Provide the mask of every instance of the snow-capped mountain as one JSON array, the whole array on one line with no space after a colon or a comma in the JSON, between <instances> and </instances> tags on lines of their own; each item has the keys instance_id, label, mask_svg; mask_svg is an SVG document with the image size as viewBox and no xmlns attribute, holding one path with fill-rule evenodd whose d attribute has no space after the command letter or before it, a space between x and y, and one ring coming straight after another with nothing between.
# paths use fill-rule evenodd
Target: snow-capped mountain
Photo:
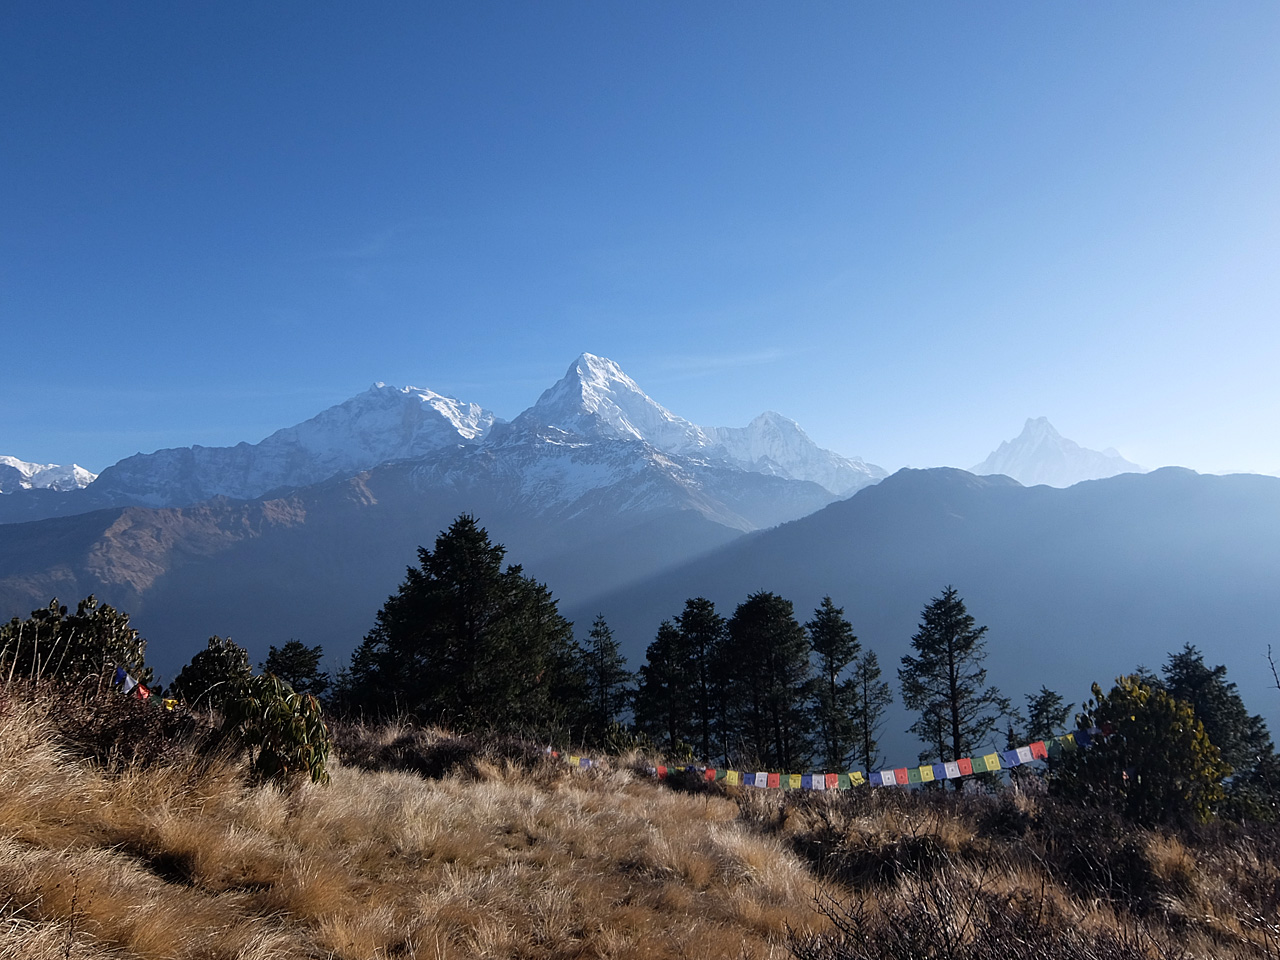
<instances>
[{"instance_id":1,"label":"snow-capped mountain","mask_svg":"<svg viewBox=\"0 0 1280 960\"><path fill-rule=\"evenodd\" d=\"M673 413L649 397L614 361L585 353L572 363L565 375L508 425L479 406L415 387L399 388L381 384L302 423L276 432L259 443L222 447L191 446L132 456L104 470L90 489L67 494L32 491L0 502L0 522L33 520L119 506L182 507L222 496L245 500L277 495L334 478L348 478L392 461L414 461L419 477L455 488L475 488L467 471L499 481L506 493L540 516L608 500L616 507L646 501L654 509L693 509L714 522L741 532L793 519L884 477L880 468L821 449L792 421L766 412L743 428L703 428Z\"/></svg>"},{"instance_id":2,"label":"snow-capped mountain","mask_svg":"<svg viewBox=\"0 0 1280 960\"><path fill-rule=\"evenodd\" d=\"M536 403L513 420L513 426L524 430L547 428L586 438L610 438L645 441L657 449L673 453L690 453L712 445L712 440L700 427L672 413L652 399L613 361L585 353L572 363L564 376L540 396Z\"/></svg>"},{"instance_id":3,"label":"snow-capped mountain","mask_svg":"<svg viewBox=\"0 0 1280 960\"><path fill-rule=\"evenodd\" d=\"M42 464L27 462L11 456L0 455L0 494L12 493L16 490L45 489L62 492L84 488L94 481L97 475L75 464L67 466L55 464Z\"/></svg>"},{"instance_id":4,"label":"snow-capped mountain","mask_svg":"<svg viewBox=\"0 0 1280 960\"><path fill-rule=\"evenodd\" d=\"M808 437L797 423L775 412L769 411L758 416L744 428L716 427L711 431L719 448L734 462L751 471L815 482L836 495L846 496L887 476L887 470L858 458L846 458L819 447Z\"/></svg>"},{"instance_id":5,"label":"snow-capped mountain","mask_svg":"<svg viewBox=\"0 0 1280 960\"><path fill-rule=\"evenodd\" d=\"M1027 420L1020 435L1012 440L1004 442L981 463L973 467L970 472L981 475L1004 474L1027 486L1042 484L1055 487L1067 487L1085 480L1103 479L1125 473L1145 473L1144 468L1127 460L1112 448L1101 452L1081 447L1071 440L1061 436L1044 416Z\"/></svg>"},{"instance_id":6,"label":"snow-capped mountain","mask_svg":"<svg viewBox=\"0 0 1280 960\"><path fill-rule=\"evenodd\" d=\"M885 470L860 459L843 457L817 446L796 423L772 411L759 415L747 427L701 427L677 415L652 399L614 362L585 352L571 365L563 378L542 394L537 402L512 422L513 429L541 431L549 438L562 435L596 439L640 440L667 454L722 463L748 472L816 483L834 495L845 496L888 475Z\"/></svg>"},{"instance_id":7,"label":"snow-capped mountain","mask_svg":"<svg viewBox=\"0 0 1280 960\"><path fill-rule=\"evenodd\" d=\"M114 498L115 502L151 506L171 506L196 503L218 495L248 500L278 490L309 485L337 476L348 476L390 460L421 457L451 446L481 441L495 422L494 415L480 407L418 387L396 387L377 382L368 390L297 425L278 430L257 444L241 443L233 447L202 447L171 448L127 458L103 471L95 488L96 499Z\"/></svg>"}]
</instances>

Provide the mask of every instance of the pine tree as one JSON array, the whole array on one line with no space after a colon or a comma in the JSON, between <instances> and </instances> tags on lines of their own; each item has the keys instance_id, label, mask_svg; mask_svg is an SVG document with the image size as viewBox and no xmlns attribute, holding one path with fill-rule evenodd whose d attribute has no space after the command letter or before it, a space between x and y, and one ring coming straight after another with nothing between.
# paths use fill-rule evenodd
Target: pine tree
<instances>
[{"instance_id":1,"label":"pine tree","mask_svg":"<svg viewBox=\"0 0 1280 960\"><path fill-rule=\"evenodd\" d=\"M635 701L635 720L638 728L673 751L692 738L690 706L691 702L689 660L681 632L670 620L664 620L659 626L656 637L646 650L646 661L639 671L639 684Z\"/></svg>"},{"instance_id":2,"label":"pine tree","mask_svg":"<svg viewBox=\"0 0 1280 960\"><path fill-rule=\"evenodd\" d=\"M1181 652L1170 655L1162 671L1163 680L1160 684L1173 696L1191 705L1210 739L1219 748L1223 759L1238 773L1251 769L1264 756L1275 751L1264 719L1259 715L1250 715L1239 694L1236 683L1226 681L1227 668L1223 665L1210 668L1205 664L1203 655L1194 645L1186 644Z\"/></svg>"},{"instance_id":3,"label":"pine tree","mask_svg":"<svg viewBox=\"0 0 1280 960\"><path fill-rule=\"evenodd\" d=\"M632 701L634 675L626 669L626 662L602 613L595 618L582 656L587 688L588 709L588 727L594 736L602 735L613 725L617 723Z\"/></svg>"},{"instance_id":4,"label":"pine tree","mask_svg":"<svg viewBox=\"0 0 1280 960\"><path fill-rule=\"evenodd\" d=\"M850 680L855 692L855 704L853 717L855 734L852 761L869 772L877 768L880 762L878 738L884 724L884 713L894 699L889 682L880 680L882 673L875 651L868 651L855 661Z\"/></svg>"},{"instance_id":5,"label":"pine tree","mask_svg":"<svg viewBox=\"0 0 1280 960\"><path fill-rule=\"evenodd\" d=\"M1232 767L1233 775L1227 785L1227 804L1232 815L1271 820L1280 812L1280 762L1264 718L1259 715L1249 715L1235 683L1226 681L1227 668L1222 664L1212 668L1206 665L1202 654L1194 645L1186 644L1181 652L1169 655L1160 684L1173 696L1191 705L1210 740L1220 751L1223 761Z\"/></svg>"},{"instance_id":6,"label":"pine tree","mask_svg":"<svg viewBox=\"0 0 1280 960\"><path fill-rule=\"evenodd\" d=\"M722 684L722 650L727 634L727 621L716 613L714 603L700 597L687 600L684 610L674 621L681 635L681 647L687 660L689 675L688 693L692 724L692 742L705 762L713 756L714 736L722 720L720 688Z\"/></svg>"},{"instance_id":7,"label":"pine tree","mask_svg":"<svg viewBox=\"0 0 1280 960\"><path fill-rule=\"evenodd\" d=\"M813 690L813 711L820 757L828 770L839 770L846 765L855 747L859 691L854 679L848 675L848 668L860 654L860 645L851 625L843 616L843 609L836 607L828 595L815 611L813 619L805 625L816 662Z\"/></svg>"},{"instance_id":8,"label":"pine tree","mask_svg":"<svg viewBox=\"0 0 1280 960\"><path fill-rule=\"evenodd\" d=\"M402 710L459 727L537 725L559 720L582 705L570 701L582 687L580 651L572 636L572 625L559 615L555 601L545 586L524 575L519 565L502 566L506 548L492 542L473 516L464 514L436 538L434 549L418 548L419 566L408 568L405 580L377 613L375 625L352 657L351 688L353 702L373 712L388 714Z\"/></svg>"},{"instance_id":9,"label":"pine tree","mask_svg":"<svg viewBox=\"0 0 1280 960\"><path fill-rule=\"evenodd\" d=\"M272 674L287 682L295 692L321 697L331 684L329 676L318 668L324 652L321 646L309 647L295 639L290 639L281 647L270 646L267 658L258 666L263 672Z\"/></svg>"},{"instance_id":10,"label":"pine tree","mask_svg":"<svg viewBox=\"0 0 1280 960\"><path fill-rule=\"evenodd\" d=\"M1027 706L1026 724L1020 739L1025 743L1048 740L1064 731L1075 704L1065 702L1062 696L1042 685L1038 693L1025 695ZM1023 744L1012 744L1009 746L1018 746Z\"/></svg>"},{"instance_id":11,"label":"pine tree","mask_svg":"<svg viewBox=\"0 0 1280 960\"><path fill-rule=\"evenodd\" d=\"M734 729L744 761L781 769L795 769L807 763L813 753L806 704L811 694L810 645L803 627L796 621L791 601L761 590L739 605L729 622L726 660L733 668L727 693L740 707Z\"/></svg>"},{"instance_id":12,"label":"pine tree","mask_svg":"<svg viewBox=\"0 0 1280 960\"><path fill-rule=\"evenodd\" d=\"M1010 711L1010 705L997 689L986 684L984 626L978 627L954 588L947 585L941 595L932 599L922 612L922 620L911 642L918 656L905 655L898 673L905 706L921 715L908 730L924 741L937 744L941 761L951 761L967 756L992 734L1000 717Z\"/></svg>"}]
</instances>

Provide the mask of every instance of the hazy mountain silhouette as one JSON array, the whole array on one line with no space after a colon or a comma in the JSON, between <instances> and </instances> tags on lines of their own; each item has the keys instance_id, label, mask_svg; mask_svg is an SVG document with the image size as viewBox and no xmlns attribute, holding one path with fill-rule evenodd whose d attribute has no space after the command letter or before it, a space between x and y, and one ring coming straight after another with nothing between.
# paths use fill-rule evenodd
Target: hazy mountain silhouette
<instances>
[{"instance_id":1,"label":"hazy mountain silhouette","mask_svg":"<svg viewBox=\"0 0 1280 960\"><path fill-rule=\"evenodd\" d=\"M981 477L945 467L932 470L905 470L805 518L740 538L711 554L571 610L581 620L603 611L633 662L638 662L662 619L676 615L688 596L706 596L727 616L753 590L771 590L792 599L803 621L827 593L843 608L864 644L876 650L888 678L893 678L926 603L948 584L955 585L979 623L989 624L990 678L1019 703L1043 683L1079 704L1095 679L1105 686L1140 663L1155 669L1186 642L1198 645L1211 663L1225 663L1252 710L1280 717L1280 698L1264 662L1268 643L1280 648L1276 612L1280 581L1280 478L1252 475L1208 476L1175 467L1077 484L1069 488L1024 487L1004 476ZM902 715L889 725L901 750L916 751L901 732L908 722Z\"/></svg>"}]
</instances>

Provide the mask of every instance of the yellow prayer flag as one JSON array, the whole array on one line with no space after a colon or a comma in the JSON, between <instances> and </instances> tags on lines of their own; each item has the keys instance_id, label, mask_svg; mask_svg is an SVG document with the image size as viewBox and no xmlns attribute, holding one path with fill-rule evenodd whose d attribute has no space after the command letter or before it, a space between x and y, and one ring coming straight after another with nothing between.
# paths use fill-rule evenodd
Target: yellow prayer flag
<instances>
[{"instance_id":1,"label":"yellow prayer flag","mask_svg":"<svg viewBox=\"0 0 1280 960\"><path fill-rule=\"evenodd\" d=\"M855 786L859 786L866 782L864 775L861 771L854 771L849 774L851 784Z\"/></svg>"},{"instance_id":2,"label":"yellow prayer flag","mask_svg":"<svg viewBox=\"0 0 1280 960\"><path fill-rule=\"evenodd\" d=\"M921 780L923 782L930 782L935 779L932 765L921 765L919 768Z\"/></svg>"},{"instance_id":3,"label":"yellow prayer flag","mask_svg":"<svg viewBox=\"0 0 1280 960\"><path fill-rule=\"evenodd\" d=\"M790 789L800 789L802 782L802 775L798 774L790 774L788 777L789 785Z\"/></svg>"},{"instance_id":4,"label":"yellow prayer flag","mask_svg":"<svg viewBox=\"0 0 1280 960\"><path fill-rule=\"evenodd\" d=\"M994 752L985 756L986 767L989 772L1001 770L1002 768L1000 757L998 753Z\"/></svg>"},{"instance_id":5,"label":"yellow prayer flag","mask_svg":"<svg viewBox=\"0 0 1280 960\"><path fill-rule=\"evenodd\" d=\"M726 771L725 780L725 784L736 785L740 784L740 775L738 771L730 770Z\"/></svg>"},{"instance_id":6,"label":"yellow prayer flag","mask_svg":"<svg viewBox=\"0 0 1280 960\"><path fill-rule=\"evenodd\" d=\"M568 758L569 765L576 767L580 765L580 757L572 755Z\"/></svg>"}]
</instances>

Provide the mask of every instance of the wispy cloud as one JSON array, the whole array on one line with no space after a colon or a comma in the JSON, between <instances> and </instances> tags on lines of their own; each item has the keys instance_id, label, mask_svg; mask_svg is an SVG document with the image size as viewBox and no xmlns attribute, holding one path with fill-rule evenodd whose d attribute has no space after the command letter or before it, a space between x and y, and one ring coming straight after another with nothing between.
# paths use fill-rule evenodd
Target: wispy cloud
<instances>
[{"instance_id":1,"label":"wispy cloud","mask_svg":"<svg viewBox=\"0 0 1280 960\"><path fill-rule=\"evenodd\" d=\"M803 354L805 350L766 349L758 351L728 354L708 355L686 355L663 357L657 360L658 369L679 377L691 377L741 368L764 366L784 361Z\"/></svg>"},{"instance_id":2,"label":"wispy cloud","mask_svg":"<svg viewBox=\"0 0 1280 960\"><path fill-rule=\"evenodd\" d=\"M381 229L350 238L344 243L311 251L302 258L307 261L341 261L364 262L377 260L394 252L401 245L401 241L416 229L417 224L412 221L403 221L386 226Z\"/></svg>"}]
</instances>

